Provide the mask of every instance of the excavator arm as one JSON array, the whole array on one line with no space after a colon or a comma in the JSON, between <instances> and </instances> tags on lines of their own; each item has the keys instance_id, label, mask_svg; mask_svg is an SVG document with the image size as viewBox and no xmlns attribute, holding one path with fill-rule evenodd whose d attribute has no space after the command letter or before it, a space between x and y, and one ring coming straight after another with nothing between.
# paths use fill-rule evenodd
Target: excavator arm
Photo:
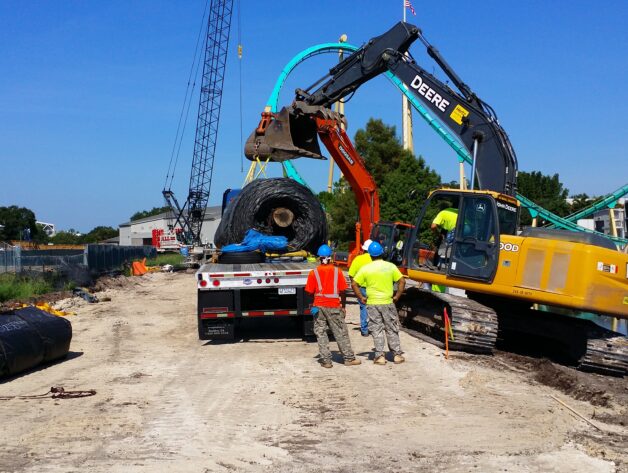
<instances>
[{"instance_id":1,"label":"excavator arm","mask_svg":"<svg viewBox=\"0 0 628 473\"><path fill-rule=\"evenodd\" d=\"M369 238L374 224L379 221L379 199L376 184L373 178L366 168L362 158L355 149L350 139L343 129L335 119L317 117L316 121L319 137L338 166L343 175L347 180L355 196L360 218L361 240L364 241ZM359 248L359 240L355 243Z\"/></svg>"},{"instance_id":2,"label":"excavator arm","mask_svg":"<svg viewBox=\"0 0 628 473\"><path fill-rule=\"evenodd\" d=\"M362 241L368 239L374 224L379 220L380 214L379 200L376 183L366 168L364 161L357 151L343 127L345 120L341 115L325 107L311 106L301 102L295 102L292 107L291 114L294 120L301 121L309 121L311 127L315 129L318 136L348 182L354 194L358 208ZM320 154L316 140L315 142L317 149L313 151Z\"/></svg>"},{"instance_id":3,"label":"excavator arm","mask_svg":"<svg viewBox=\"0 0 628 473\"><path fill-rule=\"evenodd\" d=\"M459 77L441 56L437 49L427 42L419 28L401 21L383 35L374 38L329 71L328 75L318 81L308 89L296 91L296 101L312 106L327 107L351 94L361 85L386 71L390 71L397 76L425 107L457 136L474 160L474 174L477 178L477 188L513 195L516 191L517 159L507 135L501 127L493 110L476 95ZM259 128L250 137L245 147L245 153L250 160L258 157L280 162L301 156L322 159L316 140L316 131L312 124L297 120L293 105L274 115L266 133L259 133ZM416 39L420 39L426 47L428 52L458 90L454 90L417 64L407 53L409 47Z\"/></svg>"},{"instance_id":4,"label":"excavator arm","mask_svg":"<svg viewBox=\"0 0 628 473\"><path fill-rule=\"evenodd\" d=\"M389 70L398 77L435 116L441 122L455 134L473 157L477 183L474 187L484 190L489 190L515 196L516 191L516 183L517 163L516 156L506 133L500 125L492 109L467 89L468 96L457 93L414 62L411 58L398 54L390 55L387 65Z\"/></svg>"}]
</instances>

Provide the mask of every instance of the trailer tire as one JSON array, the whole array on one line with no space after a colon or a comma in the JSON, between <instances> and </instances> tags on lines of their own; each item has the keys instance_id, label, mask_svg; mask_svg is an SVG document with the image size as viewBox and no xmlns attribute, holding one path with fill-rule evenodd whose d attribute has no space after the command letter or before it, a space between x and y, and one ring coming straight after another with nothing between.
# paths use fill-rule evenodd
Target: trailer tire
<instances>
[{"instance_id":1,"label":"trailer tire","mask_svg":"<svg viewBox=\"0 0 628 473\"><path fill-rule=\"evenodd\" d=\"M224 253L219 256L218 261L219 263L232 264L236 264L259 263L264 262L265 256L262 252L258 251L246 251L244 252L234 252Z\"/></svg>"}]
</instances>

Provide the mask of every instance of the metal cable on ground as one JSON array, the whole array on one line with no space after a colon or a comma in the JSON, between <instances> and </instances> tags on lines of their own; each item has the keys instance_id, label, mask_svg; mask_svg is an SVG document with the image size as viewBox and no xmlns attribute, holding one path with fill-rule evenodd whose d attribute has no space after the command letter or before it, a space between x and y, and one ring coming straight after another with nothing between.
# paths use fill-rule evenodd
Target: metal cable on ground
<instances>
[{"instance_id":1,"label":"metal cable on ground","mask_svg":"<svg viewBox=\"0 0 628 473\"><path fill-rule=\"evenodd\" d=\"M23 400L36 399L44 399L49 397L53 399L66 399L92 396L96 394L96 390L66 390L60 386L52 386L48 392L36 395L22 395L4 396L0 396L0 400L25 399Z\"/></svg>"},{"instance_id":2,"label":"metal cable on ground","mask_svg":"<svg viewBox=\"0 0 628 473\"><path fill-rule=\"evenodd\" d=\"M216 231L214 242L220 247L234 243L240 243L249 229L255 229L266 235L282 235L288 237L288 246L290 250L307 250L314 253L327 239L327 227L325 214L319 201L310 189L289 178L271 178L269 179L257 179L248 184L236 198L230 202ZM277 224L273 217L278 211L290 215L290 223L284 226Z\"/></svg>"},{"instance_id":3,"label":"metal cable on ground","mask_svg":"<svg viewBox=\"0 0 628 473\"><path fill-rule=\"evenodd\" d=\"M193 61L191 65L183 104L181 110L168 168L164 189L167 189L171 187L179 155L181 144L187 121L191 101L195 86L195 82L194 78L198 76L198 66L197 62L200 63L199 46L205 23L205 18L210 0L205 3L205 8L202 17L193 57ZM184 116L185 118L183 125L183 129L181 129L181 123ZM171 176L170 172L174 160L174 166ZM189 85L192 81L192 86ZM168 181L170 177L170 183Z\"/></svg>"}]
</instances>

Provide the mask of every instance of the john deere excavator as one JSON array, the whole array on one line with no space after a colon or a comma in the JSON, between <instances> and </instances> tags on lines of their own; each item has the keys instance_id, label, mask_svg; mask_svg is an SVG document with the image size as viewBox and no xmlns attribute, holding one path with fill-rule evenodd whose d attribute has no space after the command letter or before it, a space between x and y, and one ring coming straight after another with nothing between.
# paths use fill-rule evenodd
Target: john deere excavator
<instances>
[{"instance_id":1,"label":"john deere excavator","mask_svg":"<svg viewBox=\"0 0 628 473\"><path fill-rule=\"evenodd\" d=\"M598 234L531 228L518 231L520 205L516 197L517 159L508 137L498 121L495 112L464 83L416 26L400 22L386 33L371 40L332 69L308 90L297 90L294 103L277 114L264 114L259 128L250 136L245 148L246 157L280 161L299 157L322 158L317 139L320 130L315 118L329 116L331 104L352 93L363 83L387 71L392 72L440 122L446 125L473 157L471 190L439 189L430 194L404 247L403 264L407 276L412 280L465 290L466 297L415 288L409 289L398 305L406 325L441 340L452 334L452 348L478 352L492 352L498 340L513 335L528 334L550 338L555 347L562 347L581 368L622 375L628 370L628 344L625 337L585 321L566 316L564 312L579 311L628 319L628 255L619 252L611 241ZM408 53L409 47L418 38L457 90L450 87L418 65ZM455 226L446 235L433 230L432 219L444 208L456 214ZM351 162L352 156L336 146L332 146L320 136L334 158ZM445 330L446 318L451 319L451 330Z\"/></svg>"}]
</instances>

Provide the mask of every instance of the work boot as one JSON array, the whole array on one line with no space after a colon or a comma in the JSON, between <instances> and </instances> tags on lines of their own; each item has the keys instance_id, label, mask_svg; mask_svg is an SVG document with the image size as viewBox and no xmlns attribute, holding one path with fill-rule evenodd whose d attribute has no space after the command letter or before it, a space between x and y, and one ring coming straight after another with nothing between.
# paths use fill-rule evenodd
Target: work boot
<instances>
[{"instance_id":1,"label":"work boot","mask_svg":"<svg viewBox=\"0 0 628 473\"><path fill-rule=\"evenodd\" d=\"M374 360L374 364L381 365L385 365L387 361L386 360L384 355L382 355L380 356L375 358Z\"/></svg>"},{"instance_id":2,"label":"work boot","mask_svg":"<svg viewBox=\"0 0 628 473\"><path fill-rule=\"evenodd\" d=\"M400 364L404 362L405 360L405 358L401 355L395 355L393 360L395 364Z\"/></svg>"},{"instance_id":3,"label":"work boot","mask_svg":"<svg viewBox=\"0 0 628 473\"><path fill-rule=\"evenodd\" d=\"M350 360L345 360L344 364L346 365L344 366L353 366L360 365L361 363L361 361L355 358Z\"/></svg>"},{"instance_id":4,"label":"work boot","mask_svg":"<svg viewBox=\"0 0 628 473\"><path fill-rule=\"evenodd\" d=\"M332 362L330 361L322 361L321 364L322 367L327 368L332 368L333 366Z\"/></svg>"}]
</instances>

